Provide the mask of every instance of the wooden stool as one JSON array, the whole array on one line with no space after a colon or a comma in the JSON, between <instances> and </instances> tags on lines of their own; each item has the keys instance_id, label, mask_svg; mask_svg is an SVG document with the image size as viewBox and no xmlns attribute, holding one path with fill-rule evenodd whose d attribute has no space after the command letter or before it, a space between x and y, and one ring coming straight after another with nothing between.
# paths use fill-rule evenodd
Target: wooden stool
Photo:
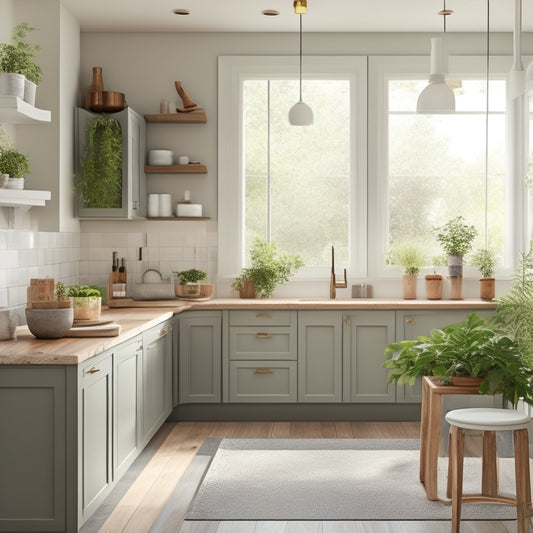
<instances>
[{"instance_id":1,"label":"wooden stool","mask_svg":"<svg viewBox=\"0 0 533 533\"><path fill-rule=\"evenodd\" d=\"M515 505L517 509L518 533L527 533L529 529L529 519L532 514L528 433L527 426L531 418L525 414L509 409L479 408L451 410L445 417L450 425L450 442L447 495L452 499L452 533L460 533L461 508L462 502L494 502ZM483 440L482 465L482 494L462 494L465 429L482 430ZM513 431L516 486L516 499L498 495L498 476L495 431Z\"/></svg>"}]
</instances>

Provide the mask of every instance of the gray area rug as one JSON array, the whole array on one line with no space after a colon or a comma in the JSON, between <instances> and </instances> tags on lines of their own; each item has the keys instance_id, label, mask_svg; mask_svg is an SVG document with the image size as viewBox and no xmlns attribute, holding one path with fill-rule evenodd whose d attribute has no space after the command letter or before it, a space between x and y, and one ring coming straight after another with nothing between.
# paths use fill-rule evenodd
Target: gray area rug
<instances>
[{"instance_id":1,"label":"gray area rug","mask_svg":"<svg viewBox=\"0 0 533 533\"><path fill-rule=\"evenodd\" d=\"M429 501L419 480L419 440L409 439L223 439L216 452L186 515L187 520L451 520L451 504L445 499L447 459L439 460L439 490L443 501ZM503 520L516 519L515 507L496 504L463 504L463 520ZM480 460L476 458L465 458L465 492L479 491L480 479ZM514 490L514 463L512 459L500 459L500 488L511 495Z\"/></svg>"}]
</instances>

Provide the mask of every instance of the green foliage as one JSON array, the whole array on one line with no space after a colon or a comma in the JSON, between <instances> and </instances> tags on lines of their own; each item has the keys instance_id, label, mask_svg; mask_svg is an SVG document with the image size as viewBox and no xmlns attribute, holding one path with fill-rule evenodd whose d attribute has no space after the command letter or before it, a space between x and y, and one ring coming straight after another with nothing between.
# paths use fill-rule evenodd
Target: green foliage
<instances>
[{"instance_id":1,"label":"green foliage","mask_svg":"<svg viewBox=\"0 0 533 533\"><path fill-rule=\"evenodd\" d=\"M479 249L474 255L471 260L472 265L479 269L482 278L489 278L493 276L494 272L497 262L496 253L491 249Z\"/></svg>"},{"instance_id":2,"label":"green foliage","mask_svg":"<svg viewBox=\"0 0 533 533\"><path fill-rule=\"evenodd\" d=\"M530 248L529 252L521 254L519 266L514 274L511 289L503 296L496 299L496 308L492 318L495 324L508 332L513 338L521 354L533 363L533 248Z\"/></svg>"},{"instance_id":3,"label":"green foliage","mask_svg":"<svg viewBox=\"0 0 533 533\"><path fill-rule=\"evenodd\" d=\"M87 141L86 150L81 159L81 173L76 176L77 180L75 188L86 208L120 208L122 204L122 130L118 120L108 115L99 115L88 122L86 131Z\"/></svg>"},{"instance_id":4,"label":"green foliage","mask_svg":"<svg viewBox=\"0 0 533 533\"><path fill-rule=\"evenodd\" d=\"M0 173L9 174L10 178L21 178L31 173L31 166L27 156L15 150L2 150L0 153Z\"/></svg>"},{"instance_id":5,"label":"green foliage","mask_svg":"<svg viewBox=\"0 0 533 533\"><path fill-rule=\"evenodd\" d=\"M203 281L207 279L207 274L204 272L197 269L191 269L186 271L182 271L178 273L179 284L184 285L188 283L197 283Z\"/></svg>"},{"instance_id":6,"label":"green foliage","mask_svg":"<svg viewBox=\"0 0 533 533\"><path fill-rule=\"evenodd\" d=\"M31 44L25 41L28 33L36 29L31 27L27 23L23 22L14 27L10 43L0 43L0 68L2 72L11 73L22 74L30 81L38 85L42 79L42 69L35 62L35 58L37 54L41 49L40 45Z\"/></svg>"},{"instance_id":7,"label":"green foliage","mask_svg":"<svg viewBox=\"0 0 533 533\"><path fill-rule=\"evenodd\" d=\"M451 376L477 376L485 378L480 387L480 394L501 394L515 406L521 397L528 403L533 403L533 367L530 361L521 354L518 345L506 331L500 328L487 319L483 319L472 312L466 321L433 330L429 336L421 336L416 340L408 340L390 344L386 347L385 355L388 359L382 366L389 370L388 383L394 382L413 385L418 376L428 375L441 376L447 383Z\"/></svg>"},{"instance_id":8,"label":"green foliage","mask_svg":"<svg viewBox=\"0 0 533 533\"><path fill-rule=\"evenodd\" d=\"M69 297L101 297L101 291L99 288L86 285L75 285L69 287L68 294Z\"/></svg>"},{"instance_id":9,"label":"green foliage","mask_svg":"<svg viewBox=\"0 0 533 533\"><path fill-rule=\"evenodd\" d=\"M0 126L0 152L1 152L5 150L10 150L14 149L14 145L12 141L2 128Z\"/></svg>"},{"instance_id":10,"label":"green foliage","mask_svg":"<svg viewBox=\"0 0 533 533\"><path fill-rule=\"evenodd\" d=\"M67 297L67 290L63 282L57 282L55 286L55 296L56 300L61 301L65 301Z\"/></svg>"},{"instance_id":11,"label":"green foliage","mask_svg":"<svg viewBox=\"0 0 533 533\"><path fill-rule=\"evenodd\" d=\"M233 282L232 287L238 289L242 287L243 280L248 279L253 280L256 292L261 298L270 298L277 285L287 283L294 272L304 264L300 256L283 252L277 249L274 243L268 243L262 239L256 238L250 252L250 266L243 269L240 276Z\"/></svg>"},{"instance_id":12,"label":"green foliage","mask_svg":"<svg viewBox=\"0 0 533 533\"><path fill-rule=\"evenodd\" d=\"M413 241L405 240L392 245L386 257L387 264L400 267L405 275L409 275L418 276L420 272L421 267L425 265L426 258L420 244Z\"/></svg>"},{"instance_id":13,"label":"green foliage","mask_svg":"<svg viewBox=\"0 0 533 533\"><path fill-rule=\"evenodd\" d=\"M437 234L437 239L445 253L452 256L463 256L471 250L473 242L478 232L473 225L466 224L465 219L461 216L457 216L442 226L434 228Z\"/></svg>"}]
</instances>

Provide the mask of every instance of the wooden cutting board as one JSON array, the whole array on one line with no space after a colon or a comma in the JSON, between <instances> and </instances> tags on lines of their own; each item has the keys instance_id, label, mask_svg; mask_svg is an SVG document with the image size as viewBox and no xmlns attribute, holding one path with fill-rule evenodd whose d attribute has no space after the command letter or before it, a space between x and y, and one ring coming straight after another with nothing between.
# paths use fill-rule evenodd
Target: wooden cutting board
<instances>
[{"instance_id":1,"label":"wooden cutting board","mask_svg":"<svg viewBox=\"0 0 533 533\"><path fill-rule=\"evenodd\" d=\"M119 324L112 323L98 326L74 327L70 329L66 336L69 337L108 337L117 336L121 333L121 328Z\"/></svg>"}]
</instances>

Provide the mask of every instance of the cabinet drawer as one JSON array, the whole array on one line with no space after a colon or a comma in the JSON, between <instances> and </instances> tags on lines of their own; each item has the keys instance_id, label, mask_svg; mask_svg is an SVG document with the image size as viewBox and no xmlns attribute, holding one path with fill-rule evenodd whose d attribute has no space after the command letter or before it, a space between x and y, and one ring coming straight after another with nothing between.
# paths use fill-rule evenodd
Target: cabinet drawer
<instances>
[{"instance_id":1,"label":"cabinet drawer","mask_svg":"<svg viewBox=\"0 0 533 533\"><path fill-rule=\"evenodd\" d=\"M229 336L230 356L231 360L241 359L246 360L255 359L282 360L297 360L297 336L295 328L287 327L231 327Z\"/></svg>"},{"instance_id":2,"label":"cabinet drawer","mask_svg":"<svg viewBox=\"0 0 533 533\"><path fill-rule=\"evenodd\" d=\"M292 323L296 324L296 312L288 310L230 310L230 326L288 326Z\"/></svg>"},{"instance_id":3,"label":"cabinet drawer","mask_svg":"<svg viewBox=\"0 0 533 533\"><path fill-rule=\"evenodd\" d=\"M266 361L231 361L230 366L230 387L229 396L230 402L280 402L285 403L297 401L297 363L292 361L282 361L278 362Z\"/></svg>"}]
</instances>

